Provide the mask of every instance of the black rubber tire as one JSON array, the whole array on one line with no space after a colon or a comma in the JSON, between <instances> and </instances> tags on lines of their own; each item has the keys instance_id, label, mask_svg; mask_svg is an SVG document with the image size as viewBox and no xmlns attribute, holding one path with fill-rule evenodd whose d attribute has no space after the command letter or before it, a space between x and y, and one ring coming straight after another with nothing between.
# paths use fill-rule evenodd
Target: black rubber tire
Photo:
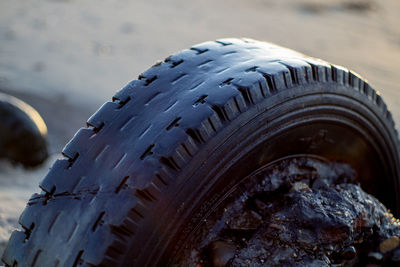
<instances>
[{"instance_id":1,"label":"black rubber tire","mask_svg":"<svg viewBox=\"0 0 400 267\"><path fill-rule=\"evenodd\" d=\"M136 266L170 265L191 237L197 226L218 203L220 198L244 177L269 162L289 155L312 154L331 160L349 163L357 172L359 181L365 190L375 195L391 209L399 214L399 157L397 133L391 116L380 96L362 78L350 71L272 44L245 39L225 39L220 41L204 43L183 51L157 64L142 74L114 96L112 102L105 103L88 121L88 128L81 128L62 151L66 158L57 160L41 184L42 193L33 195L20 219L23 230L13 232L2 260L9 266Z\"/></svg>"}]
</instances>

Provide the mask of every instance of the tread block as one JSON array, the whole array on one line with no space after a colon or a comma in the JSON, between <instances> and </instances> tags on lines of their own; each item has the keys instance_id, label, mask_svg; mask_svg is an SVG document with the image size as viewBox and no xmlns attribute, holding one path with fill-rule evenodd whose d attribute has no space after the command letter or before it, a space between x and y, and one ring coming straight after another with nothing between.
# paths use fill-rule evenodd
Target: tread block
<instances>
[{"instance_id":1,"label":"tread block","mask_svg":"<svg viewBox=\"0 0 400 267\"><path fill-rule=\"evenodd\" d=\"M67 144L62 150L62 154L69 158L69 159L73 159L76 155L77 153L82 154L83 150L81 147L81 143L83 142L87 143L91 141L90 139L95 133L90 129L85 128L81 128Z\"/></svg>"},{"instance_id":2,"label":"tread block","mask_svg":"<svg viewBox=\"0 0 400 267\"><path fill-rule=\"evenodd\" d=\"M76 182L77 181L73 181L79 177L71 177L71 178L67 180L63 178L66 174L66 172L70 163L67 159L58 159L60 160L56 160L52 167L51 166L50 170L45 177L40 183L40 188L46 192L49 193L53 190L53 188L59 184L63 185L58 187L62 188L63 187L66 189L70 187L68 185L73 186Z\"/></svg>"},{"instance_id":3,"label":"tread block","mask_svg":"<svg viewBox=\"0 0 400 267\"><path fill-rule=\"evenodd\" d=\"M280 61L280 63L285 65L289 70L291 74L292 85L293 84L306 84L313 79L313 75L311 67L308 63L303 60L297 59L284 59Z\"/></svg>"},{"instance_id":4,"label":"tread block","mask_svg":"<svg viewBox=\"0 0 400 267\"><path fill-rule=\"evenodd\" d=\"M25 238L25 233L17 230L17 231L12 232L12 233L7 246L2 257L2 260L6 265L11 266L18 266L18 262L19 263L23 264L25 260L26 260L24 255L26 252L26 243L24 242Z\"/></svg>"},{"instance_id":5,"label":"tread block","mask_svg":"<svg viewBox=\"0 0 400 267\"><path fill-rule=\"evenodd\" d=\"M114 102L105 102L99 110L88 119L87 124L96 128L100 128L104 124L109 123L113 120L116 113L118 112L119 108L119 104Z\"/></svg>"},{"instance_id":6,"label":"tread block","mask_svg":"<svg viewBox=\"0 0 400 267\"><path fill-rule=\"evenodd\" d=\"M267 82L265 78L261 73L257 72L257 68L252 72L244 74L243 73L238 75L233 82L237 86L240 88L244 88L247 95L247 99L246 103L250 104L254 104L259 102L263 100L269 93L267 86L266 87ZM242 97L246 98L245 96Z\"/></svg>"},{"instance_id":7,"label":"tread block","mask_svg":"<svg viewBox=\"0 0 400 267\"><path fill-rule=\"evenodd\" d=\"M275 62L273 62L268 64L257 67L257 71L264 75L265 79L266 78L270 93L282 89L286 88L287 86L291 86L291 78L289 70L282 64Z\"/></svg>"}]
</instances>

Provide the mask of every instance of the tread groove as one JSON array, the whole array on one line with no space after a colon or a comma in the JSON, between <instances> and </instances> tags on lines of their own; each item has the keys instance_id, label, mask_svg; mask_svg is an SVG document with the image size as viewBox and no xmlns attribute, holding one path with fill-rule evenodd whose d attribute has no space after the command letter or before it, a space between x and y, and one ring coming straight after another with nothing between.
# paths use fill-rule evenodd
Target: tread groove
<instances>
[{"instance_id":1,"label":"tread groove","mask_svg":"<svg viewBox=\"0 0 400 267\"><path fill-rule=\"evenodd\" d=\"M155 81L158 77L156 74L155 76L154 76L150 78L148 78L145 80L145 84L143 85L148 86Z\"/></svg>"},{"instance_id":2,"label":"tread groove","mask_svg":"<svg viewBox=\"0 0 400 267\"><path fill-rule=\"evenodd\" d=\"M305 79L308 84L310 82L310 78L307 70L307 67L303 67L303 70L305 75Z\"/></svg>"},{"instance_id":3,"label":"tread groove","mask_svg":"<svg viewBox=\"0 0 400 267\"><path fill-rule=\"evenodd\" d=\"M62 212L58 211L51 222L50 223L48 229L48 233L50 234L52 229L55 224L55 223L60 215L61 213Z\"/></svg>"},{"instance_id":4,"label":"tread groove","mask_svg":"<svg viewBox=\"0 0 400 267\"><path fill-rule=\"evenodd\" d=\"M135 117L136 116L129 116L120 127L120 131L124 131L128 125Z\"/></svg>"},{"instance_id":5,"label":"tread groove","mask_svg":"<svg viewBox=\"0 0 400 267\"><path fill-rule=\"evenodd\" d=\"M190 152L185 144L182 144L182 146L187 154L191 157L193 157L192 153Z\"/></svg>"},{"instance_id":6,"label":"tread groove","mask_svg":"<svg viewBox=\"0 0 400 267\"><path fill-rule=\"evenodd\" d=\"M212 118L208 118L208 121L214 132L218 132L217 131L211 119ZM188 152L187 148L186 147L183 143L183 146L186 152ZM189 155L190 156L191 156L190 153L188 153Z\"/></svg>"},{"instance_id":7,"label":"tread groove","mask_svg":"<svg viewBox=\"0 0 400 267\"><path fill-rule=\"evenodd\" d=\"M249 105L254 104L254 100L253 100L249 90L248 88L240 87L238 88L244 99L246 103L247 104ZM238 105L237 105L239 112L240 110L240 109Z\"/></svg>"},{"instance_id":8,"label":"tread groove","mask_svg":"<svg viewBox=\"0 0 400 267\"><path fill-rule=\"evenodd\" d=\"M45 198L43 202L43 205L47 205L48 203L53 197L56 190L56 186L53 186L50 191L45 193Z\"/></svg>"},{"instance_id":9,"label":"tread groove","mask_svg":"<svg viewBox=\"0 0 400 267\"><path fill-rule=\"evenodd\" d=\"M183 73L179 75L170 82L173 84L174 84L178 82L180 80L187 76L189 74Z\"/></svg>"},{"instance_id":10,"label":"tread groove","mask_svg":"<svg viewBox=\"0 0 400 267\"><path fill-rule=\"evenodd\" d=\"M238 53L237 51L233 50L234 51L229 51L224 53L223 56L225 56L233 54Z\"/></svg>"},{"instance_id":11,"label":"tread groove","mask_svg":"<svg viewBox=\"0 0 400 267\"><path fill-rule=\"evenodd\" d=\"M133 221L137 222L138 220L139 219L143 219L144 217L144 215L137 210L136 207L136 205L132 210L131 208L131 212L129 217L133 219Z\"/></svg>"},{"instance_id":12,"label":"tread groove","mask_svg":"<svg viewBox=\"0 0 400 267\"><path fill-rule=\"evenodd\" d=\"M33 260L31 267L35 267L38 259L40 255L42 252L42 251L40 248L36 253Z\"/></svg>"},{"instance_id":13,"label":"tread groove","mask_svg":"<svg viewBox=\"0 0 400 267\"><path fill-rule=\"evenodd\" d=\"M298 83L299 85L299 81L296 69L292 67L285 65L288 69L292 80L292 83L297 85ZM285 82L286 84L286 80L285 78ZM286 76L284 75L283 75L284 77Z\"/></svg>"},{"instance_id":14,"label":"tread groove","mask_svg":"<svg viewBox=\"0 0 400 267\"><path fill-rule=\"evenodd\" d=\"M219 85L222 86L231 84L231 82L233 79L234 78L229 78L225 80Z\"/></svg>"},{"instance_id":15,"label":"tread groove","mask_svg":"<svg viewBox=\"0 0 400 267\"><path fill-rule=\"evenodd\" d=\"M166 186L170 185L160 176L162 175L156 174L155 176L160 182Z\"/></svg>"},{"instance_id":16,"label":"tread groove","mask_svg":"<svg viewBox=\"0 0 400 267\"><path fill-rule=\"evenodd\" d=\"M271 93L273 93L277 91L276 85L273 76L271 76L267 74L263 74L263 75L265 78L267 82L267 84Z\"/></svg>"},{"instance_id":17,"label":"tread groove","mask_svg":"<svg viewBox=\"0 0 400 267\"><path fill-rule=\"evenodd\" d=\"M179 127L179 123L178 122L183 118L179 117L177 118L168 125L166 129L168 131L172 129L174 127Z\"/></svg>"},{"instance_id":18,"label":"tread groove","mask_svg":"<svg viewBox=\"0 0 400 267\"><path fill-rule=\"evenodd\" d=\"M176 67L184 62L184 60L180 59L180 60L172 62L171 64L171 68L175 68Z\"/></svg>"},{"instance_id":19,"label":"tread groove","mask_svg":"<svg viewBox=\"0 0 400 267\"><path fill-rule=\"evenodd\" d=\"M154 148L155 144L152 144L147 147L147 148L140 157L141 160L143 160L148 156L152 155L153 154L152 149Z\"/></svg>"},{"instance_id":20,"label":"tread groove","mask_svg":"<svg viewBox=\"0 0 400 267\"><path fill-rule=\"evenodd\" d=\"M126 238L134 235L134 232L129 229L128 228L123 226L124 225L120 226L111 225L110 227L112 232L117 236L118 236L120 240L126 240Z\"/></svg>"},{"instance_id":21,"label":"tread groove","mask_svg":"<svg viewBox=\"0 0 400 267\"><path fill-rule=\"evenodd\" d=\"M149 192L145 189L141 190L142 189L136 189L136 196L140 199L145 202L147 201L148 202L152 202L157 200L157 198L155 197Z\"/></svg>"},{"instance_id":22,"label":"tread groove","mask_svg":"<svg viewBox=\"0 0 400 267\"><path fill-rule=\"evenodd\" d=\"M319 81L319 77L318 68L316 65L312 64L310 64L312 73L312 77L314 81Z\"/></svg>"},{"instance_id":23,"label":"tread groove","mask_svg":"<svg viewBox=\"0 0 400 267\"><path fill-rule=\"evenodd\" d=\"M121 101L123 100L118 100L115 98L113 98L113 102L117 102L119 105L117 109L120 109L126 105L131 99L132 98L128 96L125 100Z\"/></svg>"},{"instance_id":24,"label":"tread groove","mask_svg":"<svg viewBox=\"0 0 400 267\"><path fill-rule=\"evenodd\" d=\"M260 91L263 98L266 98L266 96L263 89L263 84L262 86L261 81L258 81L258 86Z\"/></svg>"},{"instance_id":25,"label":"tread groove","mask_svg":"<svg viewBox=\"0 0 400 267\"><path fill-rule=\"evenodd\" d=\"M24 242L26 243L29 239L31 236L33 230L35 226L35 223L30 223L32 224L28 227L30 228L26 228L22 225L20 225L24 228L25 232L24 231L25 235Z\"/></svg>"},{"instance_id":26,"label":"tread groove","mask_svg":"<svg viewBox=\"0 0 400 267\"><path fill-rule=\"evenodd\" d=\"M160 159L160 161L162 164L175 171L179 171L180 168L179 167L176 163L174 159L171 157L166 157L162 156Z\"/></svg>"},{"instance_id":27,"label":"tread groove","mask_svg":"<svg viewBox=\"0 0 400 267\"><path fill-rule=\"evenodd\" d=\"M223 46L228 46L234 44L229 42L224 42L220 40L218 40L214 42L221 44Z\"/></svg>"},{"instance_id":28,"label":"tread groove","mask_svg":"<svg viewBox=\"0 0 400 267\"><path fill-rule=\"evenodd\" d=\"M138 138L139 139L140 139L148 132L152 125L151 124L147 126L140 134Z\"/></svg>"},{"instance_id":29,"label":"tread groove","mask_svg":"<svg viewBox=\"0 0 400 267\"><path fill-rule=\"evenodd\" d=\"M239 112L242 112L237 100L236 97L234 98L233 99L236 107Z\"/></svg>"},{"instance_id":30,"label":"tread groove","mask_svg":"<svg viewBox=\"0 0 400 267\"><path fill-rule=\"evenodd\" d=\"M78 159L79 155L79 153L75 153L75 155L71 158L67 156L69 155L67 155L62 152L62 153L68 160L68 164L67 169L70 169L76 161Z\"/></svg>"},{"instance_id":31,"label":"tread groove","mask_svg":"<svg viewBox=\"0 0 400 267\"><path fill-rule=\"evenodd\" d=\"M331 65L331 77L332 81L338 82L337 79L337 71L336 67L335 67Z\"/></svg>"},{"instance_id":32,"label":"tread groove","mask_svg":"<svg viewBox=\"0 0 400 267\"><path fill-rule=\"evenodd\" d=\"M193 130L195 129L187 129L186 132L195 142L200 143L198 144L204 143L204 139L202 137L200 133L197 129Z\"/></svg>"},{"instance_id":33,"label":"tread groove","mask_svg":"<svg viewBox=\"0 0 400 267\"><path fill-rule=\"evenodd\" d=\"M164 111L165 112L166 112L173 108L178 102L177 99L176 101L168 106Z\"/></svg>"},{"instance_id":34,"label":"tread groove","mask_svg":"<svg viewBox=\"0 0 400 267\"><path fill-rule=\"evenodd\" d=\"M226 122L224 121L229 121L229 119L224 108L223 107L215 106L216 105L212 106L212 108L217 114L221 121Z\"/></svg>"},{"instance_id":35,"label":"tread groove","mask_svg":"<svg viewBox=\"0 0 400 267\"><path fill-rule=\"evenodd\" d=\"M203 62L198 65L198 67L200 67L212 62L214 61L212 60L207 60Z\"/></svg>"},{"instance_id":36,"label":"tread groove","mask_svg":"<svg viewBox=\"0 0 400 267\"><path fill-rule=\"evenodd\" d=\"M105 145L98 153L95 157L95 159L93 160L98 161L102 156L102 154L103 156L108 149L109 147L109 145Z\"/></svg>"},{"instance_id":37,"label":"tread groove","mask_svg":"<svg viewBox=\"0 0 400 267\"><path fill-rule=\"evenodd\" d=\"M78 226L79 225L75 222L74 221L74 225L72 229L72 230L66 240L66 242L69 242L74 234Z\"/></svg>"},{"instance_id":38,"label":"tread groove","mask_svg":"<svg viewBox=\"0 0 400 267\"><path fill-rule=\"evenodd\" d=\"M126 184L127 180L131 177L129 176L125 176L122 180L118 186L115 190L115 193L118 194L122 189L122 188L126 186Z\"/></svg>"},{"instance_id":39,"label":"tread groove","mask_svg":"<svg viewBox=\"0 0 400 267\"><path fill-rule=\"evenodd\" d=\"M145 105L147 105L158 96L161 92L156 92L146 100Z\"/></svg>"},{"instance_id":40,"label":"tread groove","mask_svg":"<svg viewBox=\"0 0 400 267\"><path fill-rule=\"evenodd\" d=\"M127 157L127 153L124 153L116 162L112 168L113 169L115 169L119 167L125 159Z\"/></svg>"},{"instance_id":41,"label":"tread groove","mask_svg":"<svg viewBox=\"0 0 400 267\"><path fill-rule=\"evenodd\" d=\"M92 227L92 232L96 232L94 231L96 230L98 226L102 225L103 221L103 218L105 214L105 211L102 211L95 222Z\"/></svg>"},{"instance_id":42,"label":"tread groove","mask_svg":"<svg viewBox=\"0 0 400 267\"><path fill-rule=\"evenodd\" d=\"M205 99L209 96L205 94L205 95L200 96L193 104L193 106L197 106L197 105L206 103L206 100Z\"/></svg>"},{"instance_id":43,"label":"tread groove","mask_svg":"<svg viewBox=\"0 0 400 267\"><path fill-rule=\"evenodd\" d=\"M100 126L96 127L87 122L87 127L92 127L92 131L96 134L104 127L104 123L101 123Z\"/></svg>"},{"instance_id":44,"label":"tread groove","mask_svg":"<svg viewBox=\"0 0 400 267\"><path fill-rule=\"evenodd\" d=\"M245 70L245 72L253 72L257 71L258 66L254 66L252 67L251 67Z\"/></svg>"},{"instance_id":45,"label":"tread groove","mask_svg":"<svg viewBox=\"0 0 400 267\"><path fill-rule=\"evenodd\" d=\"M77 255L72 266L73 267L77 267L78 265L79 263L80 265L81 258L83 254L84 251L82 250L80 250Z\"/></svg>"},{"instance_id":46,"label":"tread groove","mask_svg":"<svg viewBox=\"0 0 400 267\"><path fill-rule=\"evenodd\" d=\"M197 52L197 55L203 54L204 53L210 50L208 49L202 49L194 47L192 47L189 49Z\"/></svg>"},{"instance_id":47,"label":"tread groove","mask_svg":"<svg viewBox=\"0 0 400 267\"><path fill-rule=\"evenodd\" d=\"M199 82L192 87L191 86L190 90L194 90L199 87L205 83L205 81L200 81L202 82Z\"/></svg>"}]
</instances>

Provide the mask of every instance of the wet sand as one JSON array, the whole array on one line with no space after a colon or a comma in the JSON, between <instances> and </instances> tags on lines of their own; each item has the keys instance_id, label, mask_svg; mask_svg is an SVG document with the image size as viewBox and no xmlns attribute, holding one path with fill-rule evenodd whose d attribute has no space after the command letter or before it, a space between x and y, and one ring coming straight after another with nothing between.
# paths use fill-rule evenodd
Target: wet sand
<instances>
[{"instance_id":1,"label":"wet sand","mask_svg":"<svg viewBox=\"0 0 400 267\"><path fill-rule=\"evenodd\" d=\"M110 99L114 93L156 61L199 42L228 37L246 37L273 42L347 67L367 78L375 89L379 90L392 112L398 126L400 122L400 37L400 2L395 0L274 0L233 0L229 2L205 0L195 4L191 1L175 0L170 1L154 0L147 1L101 0L76 1L72 0L44 0L32 2L20 2L5 0L0 3L0 89L21 98L34 107L42 114L49 128L49 143L52 156L40 169L27 171L4 162L0 162L0 255L3 250L11 230L17 227L17 220L31 194L40 190L37 186L65 144L92 113L104 102Z\"/></svg>"}]
</instances>

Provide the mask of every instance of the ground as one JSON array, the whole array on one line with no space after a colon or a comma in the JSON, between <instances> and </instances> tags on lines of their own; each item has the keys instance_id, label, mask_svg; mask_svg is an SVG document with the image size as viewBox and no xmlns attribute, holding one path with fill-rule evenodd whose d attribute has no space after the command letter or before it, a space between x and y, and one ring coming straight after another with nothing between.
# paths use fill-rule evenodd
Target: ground
<instances>
[{"instance_id":1,"label":"ground","mask_svg":"<svg viewBox=\"0 0 400 267\"><path fill-rule=\"evenodd\" d=\"M66 142L71 138L78 128L85 125L85 120L104 102L110 99L115 92L155 62L175 52L200 42L227 37L247 37L276 43L347 67L367 78L375 89L379 90L392 112L398 126L400 122L400 44L400 2L395 0L257 0L249 1L241 0L223 1L204 0L197 2L179 0L163 1L90 0L84 1L66 0L15 1L3 0L0 5L0 89L21 98L36 108L43 116L48 126L51 157L45 165L39 169L26 171L19 167L15 168L4 162L0 163L0 255L3 250L11 230L18 225L16 221L30 195L39 190L37 186Z\"/></svg>"}]
</instances>

